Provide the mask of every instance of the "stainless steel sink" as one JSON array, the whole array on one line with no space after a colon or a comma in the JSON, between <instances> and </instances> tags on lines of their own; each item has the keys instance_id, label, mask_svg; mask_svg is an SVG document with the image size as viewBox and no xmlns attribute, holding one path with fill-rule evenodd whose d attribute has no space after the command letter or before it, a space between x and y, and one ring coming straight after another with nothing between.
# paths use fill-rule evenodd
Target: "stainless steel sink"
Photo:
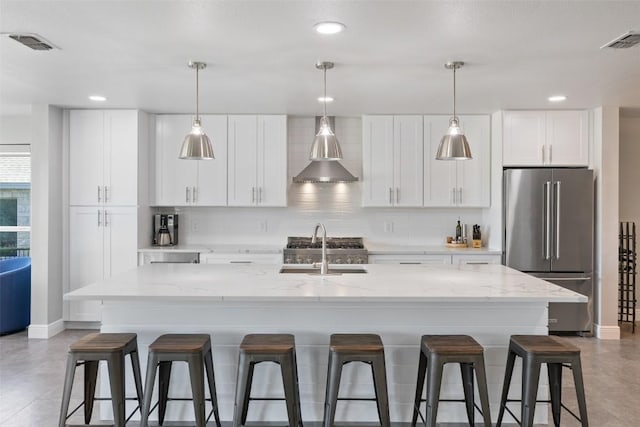
<instances>
[{"instance_id":1,"label":"stainless steel sink","mask_svg":"<svg viewBox=\"0 0 640 427\"><path fill-rule=\"evenodd\" d=\"M320 268L304 267L285 266L280 269L279 273L286 274L301 274L320 275ZM358 266L351 266L347 268L333 267L328 268L328 275L355 274L360 274L367 273L367 271L364 267Z\"/></svg>"}]
</instances>

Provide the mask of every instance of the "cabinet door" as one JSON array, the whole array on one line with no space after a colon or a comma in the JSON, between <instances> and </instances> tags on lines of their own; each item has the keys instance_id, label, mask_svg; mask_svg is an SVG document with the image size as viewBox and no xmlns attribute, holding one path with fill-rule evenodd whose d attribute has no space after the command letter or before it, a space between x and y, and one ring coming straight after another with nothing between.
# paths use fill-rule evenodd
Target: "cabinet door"
<instances>
[{"instance_id":1,"label":"cabinet door","mask_svg":"<svg viewBox=\"0 0 640 427\"><path fill-rule=\"evenodd\" d=\"M395 116L393 125L394 133L393 145L394 149L394 199L395 206L408 207L419 207L423 205L423 185L424 181L423 172L423 116Z\"/></svg>"},{"instance_id":2,"label":"cabinet door","mask_svg":"<svg viewBox=\"0 0 640 427\"><path fill-rule=\"evenodd\" d=\"M228 117L228 206L252 206L256 204L257 196L257 119L256 115L233 115Z\"/></svg>"},{"instance_id":3,"label":"cabinet door","mask_svg":"<svg viewBox=\"0 0 640 427\"><path fill-rule=\"evenodd\" d=\"M100 207L70 207L69 230L69 291L100 281L103 277L103 261L104 257L103 232L104 210ZM69 320L76 321L100 321L100 301L71 301L69 305Z\"/></svg>"},{"instance_id":4,"label":"cabinet door","mask_svg":"<svg viewBox=\"0 0 640 427\"><path fill-rule=\"evenodd\" d=\"M202 206L225 206L227 203L227 116L223 115L203 115L201 118L203 126L212 143L215 159L211 160L203 160L191 161L197 163L197 178L194 189L191 196L195 205ZM189 163L190 161L183 160L181 161Z\"/></svg>"},{"instance_id":5,"label":"cabinet door","mask_svg":"<svg viewBox=\"0 0 640 427\"><path fill-rule=\"evenodd\" d=\"M104 174L103 155L104 141L104 112L100 110L70 110L69 115L69 195L71 205L95 205L103 202L104 192L103 184Z\"/></svg>"},{"instance_id":6,"label":"cabinet door","mask_svg":"<svg viewBox=\"0 0 640 427\"><path fill-rule=\"evenodd\" d=\"M502 255L484 254L472 254L468 255L452 255L452 262L454 265L471 264L501 264Z\"/></svg>"},{"instance_id":7,"label":"cabinet door","mask_svg":"<svg viewBox=\"0 0 640 427\"><path fill-rule=\"evenodd\" d=\"M456 205L463 207L490 207L490 201L490 116L460 116L460 124L466 135L471 149L472 159L457 161L457 192Z\"/></svg>"},{"instance_id":8,"label":"cabinet door","mask_svg":"<svg viewBox=\"0 0 640 427\"><path fill-rule=\"evenodd\" d=\"M424 206L429 207L442 207L455 206L457 198L456 191L457 186L456 179L456 161L435 160L440 140L447 130L449 125L449 116L424 116L424 122Z\"/></svg>"},{"instance_id":9,"label":"cabinet door","mask_svg":"<svg viewBox=\"0 0 640 427\"><path fill-rule=\"evenodd\" d=\"M548 153L548 159L553 166L588 166L589 162L588 143L588 115L587 111L547 111L546 134L546 138Z\"/></svg>"},{"instance_id":10,"label":"cabinet door","mask_svg":"<svg viewBox=\"0 0 640 427\"><path fill-rule=\"evenodd\" d=\"M179 159L179 154L184 138L191 128L193 117L189 115L157 115L156 120L156 193L155 204L162 206L184 206L192 203L192 194L197 178L197 161Z\"/></svg>"},{"instance_id":11,"label":"cabinet door","mask_svg":"<svg viewBox=\"0 0 640 427\"><path fill-rule=\"evenodd\" d=\"M258 206L275 206L286 207L287 203L287 120L285 115L260 115L257 119L257 193L256 197Z\"/></svg>"},{"instance_id":12,"label":"cabinet door","mask_svg":"<svg viewBox=\"0 0 640 427\"><path fill-rule=\"evenodd\" d=\"M104 113L105 142L104 147L104 202L110 205L123 206L137 206L137 195L138 187L137 183L138 165L138 112L134 110L109 110Z\"/></svg>"},{"instance_id":13,"label":"cabinet door","mask_svg":"<svg viewBox=\"0 0 640 427\"><path fill-rule=\"evenodd\" d=\"M543 166L545 157L545 111L504 111L503 138L503 166Z\"/></svg>"},{"instance_id":14,"label":"cabinet door","mask_svg":"<svg viewBox=\"0 0 640 427\"><path fill-rule=\"evenodd\" d=\"M394 156L393 141L394 134L393 127L393 116L363 116L363 165L362 204L366 207L386 207L393 206L394 200L393 193L394 189L393 174Z\"/></svg>"},{"instance_id":15,"label":"cabinet door","mask_svg":"<svg viewBox=\"0 0 640 427\"><path fill-rule=\"evenodd\" d=\"M135 268L137 265L137 239L138 235L137 222L137 208L130 207L118 208L105 208L104 219L105 250L104 263L104 279L107 279L116 274Z\"/></svg>"}]
</instances>

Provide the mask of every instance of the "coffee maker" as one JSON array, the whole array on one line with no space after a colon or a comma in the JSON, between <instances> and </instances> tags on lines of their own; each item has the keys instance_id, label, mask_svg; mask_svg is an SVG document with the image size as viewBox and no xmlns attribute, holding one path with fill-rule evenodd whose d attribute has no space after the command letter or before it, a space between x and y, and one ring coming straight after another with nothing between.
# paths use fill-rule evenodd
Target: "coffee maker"
<instances>
[{"instance_id":1,"label":"coffee maker","mask_svg":"<svg viewBox=\"0 0 640 427\"><path fill-rule=\"evenodd\" d=\"M158 246L173 246L178 244L178 214L154 214L153 219L153 245Z\"/></svg>"}]
</instances>

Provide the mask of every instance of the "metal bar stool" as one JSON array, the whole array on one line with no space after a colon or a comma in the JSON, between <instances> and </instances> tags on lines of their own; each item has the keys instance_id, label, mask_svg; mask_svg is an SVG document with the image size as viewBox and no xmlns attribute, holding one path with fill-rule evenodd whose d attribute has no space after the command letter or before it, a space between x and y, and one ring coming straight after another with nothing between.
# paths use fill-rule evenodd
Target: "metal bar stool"
<instances>
[{"instance_id":1,"label":"metal bar stool","mask_svg":"<svg viewBox=\"0 0 640 427\"><path fill-rule=\"evenodd\" d=\"M483 347L471 337L466 335L424 335L421 339L421 350L420 354L412 426L415 426L419 415L426 427L435 427L439 402L465 402L469 425L474 426L474 412L476 408L482 415L485 427L491 427L491 421L483 352ZM446 363L460 363L464 394L464 399L439 399L443 369ZM476 405L474 398L474 369L478 382L478 390L480 395L481 409ZM424 418L420 412L420 402L426 402L426 413ZM427 383L426 399L422 399L422 394L426 373Z\"/></svg>"},{"instance_id":2,"label":"metal bar stool","mask_svg":"<svg viewBox=\"0 0 640 427\"><path fill-rule=\"evenodd\" d=\"M371 334L332 334L330 340L330 346L323 427L333 427L335 418L337 400L357 400L376 401L379 419L382 427L390 427L390 422L384 350L383 344L379 335ZM359 361L371 365L374 385L375 398L339 398L338 396L343 364Z\"/></svg>"},{"instance_id":3,"label":"metal bar stool","mask_svg":"<svg viewBox=\"0 0 640 427\"><path fill-rule=\"evenodd\" d=\"M143 397L142 385L136 335L132 333L93 333L87 335L74 343L69 348L61 408L59 420L59 427L66 427L66 420L76 412L83 405L85 424L89 424L91 419L95 400L112 400L115 427L123 427L131 417L140 407ZM76 366L84 366L84 401L69 414L68 413ZM107 361L111 398L95 398L95 392L99 361ZM125 355L130 355L132 365L137 398L125 398ZM125 417L125 400L138 400L138 405L129 417Z\"/></svg>"},{"instance_id":4,"label":"metal bar stool","mask_svg":"<svg viewBox=\"0 0 640 427\"><path fill-rule=\"evenodd\" d=\"M285 400L287 409L289 426L293 427L302 426L295 346L294 336L290 334L249 334L243 337L240 347L233 421L233 427L245 425L247 417L249 402L253 400ZM250 396L254 369L255 365L263 362L272 362L280 365L282 374L284 393L284 398L255 398Z\"/></svg>"},{"instance_id":5,"label":"metal bar stool","mask_svg":"<svg viewBox=\"0 0 640 427\"><path fill-rule=\"evenodd\" d=\"M501 426L502 421L505 410L522 426L527 427L533 426L535 407L536 402L551 403L554 423L556 427L560 426L560 416L562 408L566 409L571 415L579 421L583 427L588 427L588 423L585 394L580 361L580 350L576 347L548 336L538 335L511 335L499 414L496 426ZM561 402L562 380L562 367L571 368L573 375L580 417L576 415ZM516 356L523 358L522 377L522 399L507 399ZM547 363L551 400L536 400L540 373L542 363ZM509 402L521 402L521 421L517 419L510 409L505 405Z\"/></svg>"},{"instance_id":6,"label":"metal bar stool","mask_svg":"<svg viewBox=\"0 0 640 427\"><path fill-rule=\"evenodd\" d=\"M156 339L149 347L145 394L140 427L147 427L149 415L159 406L158 423L163 426L168 401L180 401L193 400L196 424L197 427L204 427L213 413L217 427L221 427L218 408L212 357L211 340L209 334L165 334ZM188 364L192 394L192 398L170 398L168 395L172 362L181 361ZM158 386L159 390L158 402L151 409L151 404L155 378L157 369L159 372ZM205 370L209 389L211 399L205 399L204 382L204 374ZM205 419L205 400L210 400L212 404L212 410Z\"/></svg>"}]
</instances>

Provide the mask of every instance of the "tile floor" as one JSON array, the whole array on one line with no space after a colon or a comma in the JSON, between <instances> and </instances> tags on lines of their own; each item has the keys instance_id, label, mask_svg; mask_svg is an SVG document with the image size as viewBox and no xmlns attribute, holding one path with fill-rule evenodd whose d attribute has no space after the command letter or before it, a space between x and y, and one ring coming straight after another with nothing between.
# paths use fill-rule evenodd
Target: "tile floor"
<instances>
[{"instance_id":1,"label":"tile floor","mask_svg":"<svg viewBox=\"0 0 640 427\"><path fill-rule=\"evenodd\" d=\"M0 337L0 427L48 427L57 425L68 345L90 331L68 330L48 340L28 340L26 332ZM622 339L618 341L603 341L591 338L572 337L567 339L582 349L582 361L590 424L596 427L625 427L640 426L640 330L634 335L630 334L630 325L624 325ZM564 396L568 406L575 410L575 399L571 380L567 377ZM81 402L81 384L74 387L72 408ZM569 427L580 425L564 412L562 425ZM70 425L82 425L82 415L75 415L70 420ZM305 427L318 427L321 423L306 423ZM82 375L76 375L76 380L81 380Z\"/></svg>"}]
</instances>

